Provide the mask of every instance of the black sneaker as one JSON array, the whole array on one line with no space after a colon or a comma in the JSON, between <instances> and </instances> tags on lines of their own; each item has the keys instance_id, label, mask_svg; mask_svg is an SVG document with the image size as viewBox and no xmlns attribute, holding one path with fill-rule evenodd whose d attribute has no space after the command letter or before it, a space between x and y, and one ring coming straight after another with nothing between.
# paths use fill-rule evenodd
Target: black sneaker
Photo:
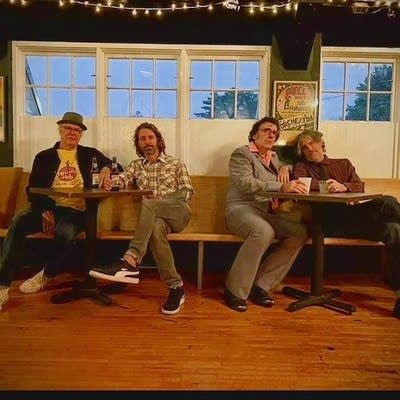
<instances>
[{"instance_id":1,"label":"black sneaker","mask_svg":"<svg viewBox=\"0 0 400 400\"><path fill-rule=\"evenodd\" d=\"M392 315L396 318L400 319L400 298L397 298L396 303L395 301L394 307L392 313Z\"/></svg>"},{"instance_id":2,"label":"black sneaker","mask_svg":"<svg viewBox=\"0 0 400 400\"><path fill-rule=\"evenodd\" d=\"M169 289L169 294L167 299L165 303L162 308L162 313L165 314L175 314L179 312L180 308L180 306L184 303L185 299L185 294L183 288L184 287L177 287Z\"/></svg>"},{"instance_id":3,"label":"black sneaker","mask_svg":"<svg viewBox=\"0 0 400 400\"><path fill-rule=\"evenodd\" d=\"M139 281L139 269L131 266L126 260L120 259L112 264L109 268L96 268L89 271L89 275L95 278L103 279L116 282L128 283L137 284Z\"/></svg>"}]
</instances>

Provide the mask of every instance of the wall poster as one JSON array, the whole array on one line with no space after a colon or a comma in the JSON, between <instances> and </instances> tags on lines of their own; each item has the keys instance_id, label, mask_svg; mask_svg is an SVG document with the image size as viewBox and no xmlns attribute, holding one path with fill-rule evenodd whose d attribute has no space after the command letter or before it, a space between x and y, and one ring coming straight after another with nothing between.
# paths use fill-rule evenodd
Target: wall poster
<instances>
[{"instance_id":1,"label":"wall poster","mask_svg":"<svg viewBox=\"0 0 400 400\"><path fill-rule=\"evenodd\" d=\"M300 132L307 129L317 130L318 93L316 81L274 81L273 112L274 116L279 120L281 133L289 133L283 137L290 139L294 137Z\"/></svg>"}]
</instances>

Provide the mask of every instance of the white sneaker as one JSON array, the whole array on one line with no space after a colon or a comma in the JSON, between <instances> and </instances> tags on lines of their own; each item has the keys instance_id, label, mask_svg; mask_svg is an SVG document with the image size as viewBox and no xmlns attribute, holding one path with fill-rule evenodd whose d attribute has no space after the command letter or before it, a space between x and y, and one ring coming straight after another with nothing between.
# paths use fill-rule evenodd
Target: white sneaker
<instances>
[{"instance_id":1,"label":"white sneaker","mask_svg":"<svg viewBox=\"0 0 400 400\"><path fill-rule=\"evenodd\" d=\"M8 291L9 293L9 287L1 287L0 290L0 310L1 310L3 305L6 304L9 298Z\"/></svg>"},{"instance_id":2,"label":"white sneaker","mask_svg":"<svg viewBox=\"0 0 400 400\"><path fill-rule=\"evenodd\" d=\"M49 277L44 276L44 269L42 269L42 270L31 278L23 282L19 287L20 291L23 293L35 293L44 289L45 287L49 282L52 278L47 278Z\"/></svg>"}]
</instances>

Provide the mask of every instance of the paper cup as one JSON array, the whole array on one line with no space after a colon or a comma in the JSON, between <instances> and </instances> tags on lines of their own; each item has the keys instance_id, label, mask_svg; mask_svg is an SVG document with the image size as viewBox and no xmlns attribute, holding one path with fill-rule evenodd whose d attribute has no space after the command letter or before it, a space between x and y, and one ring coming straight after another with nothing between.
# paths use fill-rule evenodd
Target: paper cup
<instances>
[{"instance_id":1,"label":"paper cup","mask_svg":"<svg viewBox=\"0 0 400 400\"><path fill-rule=\"evenodd\" d=\"M319 181L319 192L322 193L328 193L328 187L329 185L327 181Z\"/></svg>"},{"instance_id":2,"label":"paper cup","mask_svg":"<svg viewBox=\"0 0 400 400\"><path fill-rule=\"evenodd\" d=\"M301 178L297 178L306 185L307 193L311 192L310 191L311 182L312 178L310 177L299 177Z\"/></svg>"}]
</instances>

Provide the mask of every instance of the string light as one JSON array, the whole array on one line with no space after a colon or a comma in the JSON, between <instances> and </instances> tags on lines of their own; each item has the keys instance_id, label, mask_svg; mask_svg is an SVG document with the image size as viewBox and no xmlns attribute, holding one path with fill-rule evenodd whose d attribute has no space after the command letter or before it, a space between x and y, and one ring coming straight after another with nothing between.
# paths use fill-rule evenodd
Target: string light
<instances>
[{"instance_id":1,"label":"string light","mask_svg":"<svg viewBox=\"0 0 400 400\"><path fill-rule=\"evenodd\" d=\"M184 11L195 9L204 9L211 12L217 7L224 8L229 11L236 12L240 10L247 10L248 14L253 15L257 12L266 15L274 15L278 14L278 10L288 13L292 12L296 13L299 3L313 4L316 0L271 0L267 5L265 1L252 1L228 0L213 2L208 0L200 1L185 1L171 0L171 5L162 7L159 6L153 7L148 6L144 7L133 6L134 1L120 0L58 0L58 6L64 9L67 5L72 6L85 6L94 9L95 14L99 14L108 9L118 9L122 12L128 12L133 16L154 14L159 17L165 12ZM352 9L354 13L364 13L374 14L386 11L389 18L394 18L400 9L400 0L320 0L317 2L324 6L339 7L347 7ZM47 0L8 0L9 4L16 6L18 5L25 6L29 4L43 2ZM356 5L361 3L363 12L360 11L361 7L357 8ZM264 13L267 9L271 13Z\"/></svg>"},{"instance_id":2,"label":"string light","mask_svg":"<svg viewBox=\"0 0 400 400\"><path fill-rule=\"evenodd\" d=\"M257 10L262 13L266 10L272 10L275 14L277 9L282 8L289 12L291 8L295 9L298 0L277 0L273 4L267 5L263 2L247 2L242 4L239 0L227 0L215 2L205 1L187 1L179 3L173 0L169 6L159 7L161 6L152 7L148 6L144 7L140 7L131 5L125 0L102 0L102 3L98 0L58 0L59 8L64 7L66 3L76 6L81 6L92 7L97 14L106 9L117 9L131 13L133 15L137 15L140 11L146 15L153 13L159 16L164 12L183 11L194 9L205 9L209 11L213 11L215 7L219 7L238 12L240 8L247 9L253 15ZM10 4L15 4L18 0L9 0ZM25 4L25 0L20 0L20 4ZM44 1L46 0L36 0L36 2ZM35 1L31 0L31 4Z\"/></svg>"}]
</instances>

